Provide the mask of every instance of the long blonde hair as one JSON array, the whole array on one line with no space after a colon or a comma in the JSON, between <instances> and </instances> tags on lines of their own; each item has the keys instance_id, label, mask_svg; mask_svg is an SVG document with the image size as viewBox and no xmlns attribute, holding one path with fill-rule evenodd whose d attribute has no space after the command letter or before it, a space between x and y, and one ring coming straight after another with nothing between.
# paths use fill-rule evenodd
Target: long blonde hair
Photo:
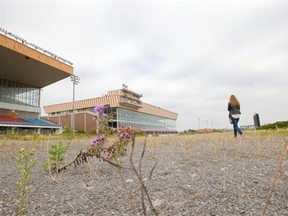
<instances>
[{"instance_id":1,"label":"long blonde hair","mask_svg":"<svg viewBox=\"0 0 288 216\"><path fill-rule=\"evenodd\" d=\"M236 108L234 107L239 107L240 105L239 101L238 100L235 95L232 94L230 97L229 102L231 106L231 107Z\"/></svg>"}]
</instances>

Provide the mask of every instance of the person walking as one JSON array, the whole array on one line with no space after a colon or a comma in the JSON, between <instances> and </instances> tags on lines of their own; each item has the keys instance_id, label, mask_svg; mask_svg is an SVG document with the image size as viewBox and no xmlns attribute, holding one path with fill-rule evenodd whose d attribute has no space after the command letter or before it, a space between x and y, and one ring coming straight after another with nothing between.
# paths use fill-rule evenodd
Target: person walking
<instances>
[{"instance_id":1,"label":"person walking","mask_svg":"<svg viewBox=\"0 0 288 216\"><path fill-rule=\"evenodd\" d=\"M240 104L236 96L232 94L229 99L228 105L229 117L230 123L233 124L234 133L234 137L236 138L238 133L243 137L244 135L241 129L239 128L238 123L239 120L241 115L240 108Z\"/></svg>"}]
</instances>

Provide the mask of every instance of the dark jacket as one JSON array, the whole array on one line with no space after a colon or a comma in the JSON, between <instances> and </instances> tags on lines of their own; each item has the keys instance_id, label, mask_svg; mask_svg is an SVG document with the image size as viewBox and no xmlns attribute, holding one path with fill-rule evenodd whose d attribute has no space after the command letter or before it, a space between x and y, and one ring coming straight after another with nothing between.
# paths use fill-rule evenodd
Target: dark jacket
<instances>
[{"instance_id":1,"label":"dark jacket","mask_svg":"<svg viewBox=\"0 0 288 216\"><path fill-rule=\"evenodd\" d=\"M229 115L230 116L234 114L241 114L240 109L240 105L238 106L236 106L233 108L230 103L228 103L228 107Z\"/></svg>"}]
</instances>

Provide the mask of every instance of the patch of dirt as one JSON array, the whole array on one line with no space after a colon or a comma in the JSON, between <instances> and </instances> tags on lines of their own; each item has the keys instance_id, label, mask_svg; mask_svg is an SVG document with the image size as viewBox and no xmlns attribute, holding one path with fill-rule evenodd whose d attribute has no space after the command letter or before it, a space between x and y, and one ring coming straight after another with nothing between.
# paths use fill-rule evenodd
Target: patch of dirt
<instances>
[{"instance_id":1,"label":"patch of dirt","mask_svg":"<svg viewBox=\"0 0 288 216\"><path fill-rule=\"evenodd\" d=\"M286 157L281 168L281 172L276 172L285 143L284 137L276 136L246 136L245 140L233 139L232 134L221 133L201 135L156 137L147 137L145 155L140 164L140 157L144 146L145 138L137 138L136 147L133 157L133 163L138 171L141 164L141 172L150 197L155 208L159 214L164 216L171 215L261 215L266 205L269 192L272 186L273 178L277 177L272 195L268 205L266 215L288 215L288 166ZM0 187L0 215L18 215L19 193L14 184L21 179L15 159L19 155L18 151L22 146L29 150L33 147L37 148L35 156L38 160L37 165L31 169L31 176L29 182L32 189L27 198L26 215L62 215L122 215L144 215L141 198L141 189L139 181L131 168L130 158L131 146L128 147L127 155L120 159L122 165L125 169L119 169L97 159L91 160L89 164L83 165L76 168L72 167L59 175L52 178L43 168L43 164L48 160L47 147L58 142L46 141L37 142L0 140ZM90 143L88 139L74 140L65 154L66 158L65 163L72 161L81 149L86 149ZM155 215L150 206L146 196L144 200L147 215ZM155 169L151 172L156 163Z\"/></svg>"}]
</instances>

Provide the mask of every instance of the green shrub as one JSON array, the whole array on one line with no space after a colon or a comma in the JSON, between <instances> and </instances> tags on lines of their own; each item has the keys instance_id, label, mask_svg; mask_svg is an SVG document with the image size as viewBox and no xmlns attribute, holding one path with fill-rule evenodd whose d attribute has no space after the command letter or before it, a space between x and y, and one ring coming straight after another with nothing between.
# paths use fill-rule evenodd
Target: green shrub
<instances>
[{"instance_id":1,"label":"green shrub","mask_svg":"<svg viewBox=\"0 0 288 216\"><path fill-rule=\"evenodd\" d=\"M264 130L271 129L283 129L288 128L288 121L280 121L270 124L266 124L256 129L266 129Z\"/></svg>"},{"instance_id":2,"label":"green shrub","mask_svg":"<svg viewBox=\"0 0 288 216\"><path fill-rule=\"evenodd\" d=\"M19 164L17 167L20 172L22 176L22 179L16 182L17 189L20 191L19 210L19 214L17 215L23 215L25 214L27 197L32 187L28 185L28 181L30 176L30 169L36 165L37 163L37 159L32 159L35 153L36 149L34 147L29 154L26 152L25 148L21 148L19 152L20 156L16 158L17 163Z\"/></svg>"},{"instance_id":3,"label":"green shrub","mask_svg":"<svg viewBox=\"0 0 288 216\"><path fill-rule=\"evenodd\" d=\"M52 145L50 150L48 152L50 156L48 161L44 163L44 169L47 171L52 171L59 168L60 165L64 163L65 158L63 155L67 150L67 146L65 146L61 141L56 145Z\"/></svg>"}]
</instances>

